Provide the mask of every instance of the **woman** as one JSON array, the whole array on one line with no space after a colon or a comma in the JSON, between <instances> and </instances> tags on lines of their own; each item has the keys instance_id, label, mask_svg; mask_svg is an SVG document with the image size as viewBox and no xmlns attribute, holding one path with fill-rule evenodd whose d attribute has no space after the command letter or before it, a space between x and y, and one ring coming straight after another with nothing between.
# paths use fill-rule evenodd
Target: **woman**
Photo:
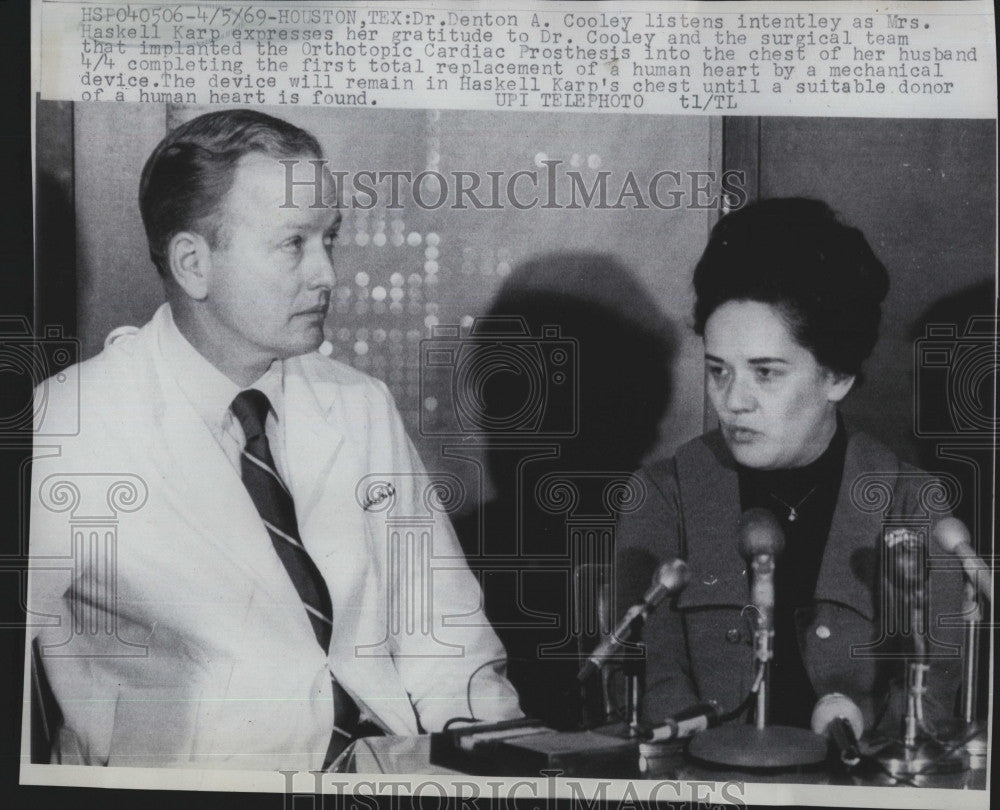
<instances>
[{"instance_id":1,"label":"woman","mask_svg":"<svg viewBox=\"0 0 1000 810\"><path fill-rule=\"evenodd\" d=\"M774 199L756 203L724 217L716 226L695 272L695 332L704 337L707 393L720 427L681 447L674 458L655 463L639 473L648 490L642 507L622 519L616 536L620 596L656 561L679 557L688 561L691 581L678 598L652 615L643 634L648 649L644 719L654 724L697 701L715 699L726 713L742 705L754 678L748 565L737 548L740 513L758 506L772 511L785 533L785 547L776 564L775 640L768 723L808 727L815 700L827 693L843 692L860 706L868 729L882 721L886 733L899 734L901 655L910 640L889 633L881 558L883 525L897 519L925 517L919 495L933 480L904 464L871 437L846 427L837 407L861 377L861 366L874 347L889 276L859 230L841 224L823 202L801 199ZM941 629L931 620L933 652L954 656L933 659L924 709L928 718L951 716L958 682L957 629ZM935 616L960 611L962 583L957 572L934 572L929 581L929 608ZM892 491L884 510L866 500L858 486L881 481Z\"/></svg>"}]
</instances>

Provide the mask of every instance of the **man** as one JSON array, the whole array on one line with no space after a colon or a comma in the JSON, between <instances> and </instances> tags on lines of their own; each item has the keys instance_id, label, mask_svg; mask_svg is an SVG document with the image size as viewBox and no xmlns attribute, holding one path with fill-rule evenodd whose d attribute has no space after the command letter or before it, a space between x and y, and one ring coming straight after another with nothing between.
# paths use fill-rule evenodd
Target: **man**
<instances>
[{"instance_id":1,"label":"man","mask_svg":"<svg viewBox=\"0 0 1000 810\"><path fill-rule=\"evenodd\" d=\"M317 354L334 279L333 253L340 217L329 173L318 205L313 184L286 185L287 160L301 163L297 180L312 176L322 149L311 134L253 110L211 112L177 128L155 149L142 172L140 203L152 260L163 278L167 301L148 324L79 366L81 430L49 458L38 458L33 466L31 610L38 630L34 650L65 720L52 746L55 761L76 763L314 769L327 766L353 737L375 730L404 735L438 729L455 716L494 720L520 716L516 695L503 674L504 650L481 613L481 596L446 519L426 496L429 482L384 384ZM54 386L42 385L37 396L40 431L67 418L77 403Z\"/></svg>"}]
</instances>

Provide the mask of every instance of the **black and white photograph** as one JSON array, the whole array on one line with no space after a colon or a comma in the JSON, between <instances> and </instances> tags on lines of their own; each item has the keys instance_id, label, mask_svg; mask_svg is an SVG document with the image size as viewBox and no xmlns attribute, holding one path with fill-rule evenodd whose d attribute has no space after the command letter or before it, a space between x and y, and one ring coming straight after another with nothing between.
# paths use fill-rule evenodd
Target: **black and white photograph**
<instances>
[{"instance_id":1,"label":"black and white photograph","mask_svg":"<svg viewBox=\"0 0 1000 810\"><path fill-rule=\"evenodd\" d=\"M299 104L222 80L233 44L150 46L139 32L139 51L110 46L109 15L91 6L93 52L70 57L111 62L103 97L97 67L78 98L39 95L34 101L34 319L8 317L2 362L32 376L3 421L31 434L12 484L20 495L17 548L26 555L20 789L40 785L293 793L381 794L378 785L409 774L409 796L488 804L516 798L703 805L988 806L993 684L992 590L997 424L996 115L901 115L868 99L849 114L764 114L707 103L691 113L644 112L632 96L570 85L543 109L470 108L419 83L409 104L375 104L379 84L356 83L353 103L308 82L334 68L310 45ZM559 15L573 36L601 47L656 46L601 2L599 15ZM802 18L801 30L857 50L863 34L831 35L855 14L830 8L828 25ZM157 84L114 102L112 74L131 59ZM184 71L211 74L215 96L179 90ZM258 83L278 45L256 45ZM665 11L708 15L708 3L663 4ZM905 46L885 45L917 85ZM510 42L531 14L511 7ZM697 70L689 93L715 97ZM790 27L794 18L764 16L762 26ZM317 3L330 13L362 4Z\"/></svg>"}]
</instances>

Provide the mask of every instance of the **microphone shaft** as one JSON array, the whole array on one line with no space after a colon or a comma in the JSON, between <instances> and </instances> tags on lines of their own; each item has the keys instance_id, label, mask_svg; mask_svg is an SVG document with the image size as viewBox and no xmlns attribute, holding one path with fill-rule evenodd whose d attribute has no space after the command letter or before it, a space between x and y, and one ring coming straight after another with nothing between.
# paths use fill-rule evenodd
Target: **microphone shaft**
<instances>
[{"instance_id":1,"label":"microphone shaft","mask_svg":"<svg viewBox=\"0 0 1000 810\"><path fill-rule=\"evenodd\" d=\"M680 560L673 560L661 564L657 570L652 583L643 596L643 601L631 607L609 636L600 643L581 668L577 677L578 681L583 683L611 657L629 642L648 617L664 599L673 594L677 594L686 586L689 576L686 563Z\"/></svg>"},{"instance_id":2,"label":"microphone shaft","mask_svg":"<svg viewBox=\"0 0 1000 810\"><path fill-rule=\"evenodd\" d=\"M927 631L925 614L923 600L919 599L914 599L911 604L911 626L914 654L914 659L918 662L922 663L925 661L927 652L927 642L926 635Z\"/></svg>"},{"instance_id":3,"label":"microphone shaft","mask_svg":"<svg viewBox=\"0 0 1000 810\"><path fill-rule=\"evenodd\" d=\"M578 681L584 682L611 657L630 641L635 633L645 621L651 609L647 602L643 602L630 608L622 619L608 637L599 644L590 655L578 674Z\"/></svg>"},{"instance_id":4,"label":"microphone shaft","mask_svg":"<svg viewBox=\"0 0 1000 810\"><path fill-rule=\"evenodd\" d=\"M770 667L769 663L763 661L759 664L762 676L758 688L756 698L755 725L757 729L762 731L766 728L767 718L769 710L769 671Z\"/></svg>"},{"instance_id":5,"label":"microphone shaft","mask_svg":"<svg viewBox=\"0 0 1000 810\"><path fill-rule=\"evenodd\" d=\"M968 725L975 721L977 698L977 683L979 664L978 621L973 620L966 623L963 668L964 672L962 698L962 718Z\"/></svg>"},{"instance_id":6,"label":"microphone shaft","mask_svg":"<svg viewBox=\"0 0 1000 810\"><path fill-rule=\"evenodd\" d=\"M752 562L753 578L751 600L756 612L754 624L754 642L755 656L758 662L765 663L772 659L774 634L773 615L775 596L774 573L775 569L774 558L770 555L757 555Z\"/></svg>"}]
</instances>

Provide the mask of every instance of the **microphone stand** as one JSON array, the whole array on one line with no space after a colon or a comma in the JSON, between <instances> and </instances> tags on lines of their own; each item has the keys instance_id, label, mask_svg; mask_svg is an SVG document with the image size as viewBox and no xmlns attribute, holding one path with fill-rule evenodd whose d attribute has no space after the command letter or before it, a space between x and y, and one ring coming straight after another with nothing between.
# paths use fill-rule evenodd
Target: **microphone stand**
<instances>
[{"instance_id":1,"label":"microphone stand","mask_svg":"<svg viewBox=\"0 0 1000 810\"><path fill-rule=\"evenodd\" d=\"M931 735L924 726L922 698L926 690L925 683L927 664L911 659L907 663L907 712L903 722L904 740L892 743L878 752L877 757L892 776L915 776L968 770L970 763L969 753L962 746L947 746Z\"/></svg>"},{"instance_id":2,"label":"microphone stand","mask_svg":"<svg viewBox=\"0 0 1000 810\"><path fill-rule=\"evenodd\" d=\"M642 602L631 606L618 624L589 656L577 674L577 680L585 695L586 680L596 671L600 672L602 685L607 693L606 665L609 659L625 645L637 640L649 614L668 596L677 594L686 587L690 575L685 561L677 559L659 565L650 587L643 596ZM644 659L626 656L621 667L627 678L627 737L641 737L644 732L640 724L640 713L642 702Z\"/></svg>"},{"instance_id":3,"label":"microphone stand","mask_svg":"<svg viewBox=\"0 0 1000 810\"><path fill-rule=\"evenodd\" d=\"M906 659L906 713L903 720L903 741L892 743L879 751L877 757L891 775L909 777L934 773L944 773L965 770L969 768L969 757L964 748L946 746L928 731L923 712L923 698L926 692L926 678L929 668L927 661L925 633L926 629L924 603L922 589L909 593L911 622L913 633L913 655Z\"/></svg>"},{"instance_id":4,"label":"microphone stand","mask_svg":"<svg viewBox=\"0 0 1000 810\"><path fill-rule=\"evenodd\" d=\"M756 695L755 727L762 732L766 727L766 720L769 709L769 683L770 667L768 662L759 661L755 679L750 691Z\"/></svg>"},{"instance_id":5,"label":"microphone stand","mask_svg":"<svg viewBox=\"0 0 1000 810\"><path fill-rule=\"evenodd\" d=\"M773 643L773 631L759 626L755 631L756 675L749 692L756 695L756 711L753 725L723 725L708 729L693 737L689 746L689 753L697 758L711 763L744 768L789 768L809 766L822 762L827 756L827 741L809 729L768 724L770 654L763 658L764 649L771 651Z\"/></svg>"},{"instance_id":6,"label":"microphone stand","mask_svg":"<svg viewBox=\"0 0 1000 810\"><path fill-rule=\"evenodd\" d=\"M626 739L638 739L647 737L648 730L642 726L640 718L644 687L645 659L637 657L628 657L613 667L609 662L602 663L598 668L603 695L604 718L596 723L584 719L584 728L598 727L602 733ZM608 722L612 714L617 712L610 699L612 673L616 667L622 672L626 680L626 699L624 723L618 722L605 726L600 725ZM638 613L628 622L626 634L616 636L624 643L633 643L638 641L646 617ZM586 705L587 682L579 682L580 691Z\"/></svg>"},{"instance_id":7,"label":"microphone stand","mask_svg":"<svg viewBox=\"0 0 1000 810\"><path fill-rule=\"evenodd\" d=\"M770 663L774 654L774 625L772 616L758 615L755 625L753 638L754 648L754 655L758 668L751 691L756 693L755 725L760 732L766 728L766 721L769 713L770 693L769 687L770 675ZM753 559L752 569L755 576L769 575L773 576L774 562L772 558L766 559Z\"/></svg>"},{"instance_id":8,"label":"microphone stand","mask_svg":"<svg viewBox=\"0 0 1000 810\"><path fill-rule=\"evenodd\" d=\"M751 693L756 693L755 725L724 725L708 729L693 737L688 750L692 756L711 763L746 768L784 768L808 766L822 762L827 756L827 741L811 730L785 726L768 726L770 664L774 654L774 585L775 558L783 548L784 539L780 526L771 513L763 509L750 509L742 515L740 529L740 552L751 563L753 604L756 609L753 643L756 671Z\"/></svg>"},{"instance_id":9,"label":"microphone stand","mask_svg":"<svg viewBox=\"0 0 1000 810\"><path fill-rule=\"evenodd\" d=\"M932 533L941 548L960 561L965 580L965 594L962 615L964 619L964 643L962 660L963 676L960 720L955 724L956 729L950 736L953 745L964 746L971 768L979 770L985 769L988 756L987 725L977 719L978 697L978 674L981 636L980 631L984 607L992 598L989 567L978 556L972 545L970 532L964 523L954 517L945 517L936 523Z\"/></svg>"},{"instance_id":10,"label":"microphone stand","mask_svg":"<svg viewBox=\"0 0 1000 810\"><path fill-rule=\"evenodd\" d=\"M643 680L644 662L638 659L627 659L622 665L622 671L626 679L626 722L630 737L640 737L645 733L640 721L640 713L643 695Z\"/></svg>"},{"instance_id":11,"label":"microphone stand","mask_svg":"<svg viewBox=\"0 0 1000 810\"><path fill-rule=\"evenodd\" d=\"M979 634L982 618L982 606L975 583L966 582L965 625L963 663L963 687L961 704L963 727L961 731L969 761L969 767L978 770L985 769L988 756L987 727L977 719L978 697L977 687L979 663Z\"/></svg>"},{"instance_id":12,"label":"microphone stand","mask_svg":"<svg viewBox=\"0 0 1000 810\"><path fill-rule=\"evenodd\" d=\"M967 607L971 608L967 615L965 630L965 645L963 665L964 675L964 685L962 697L962 718L968 724L974 723L977 704L977 674L979 662L978 635L981 618L981 607L972 590L972 604L968 604L970 589L967 585Z\"/></svg>"},{"instance_id":13,"label":"microphone stand","mask_svg":"<svg viewBox=\"0 0 1000 810\"><path fill-rule=\"evenodd\" d=\"M625 736L631 738L639 738L647 732L641 727L640 716L643 697L643 680L645 660L637 657L626 658L618 665L626 680ZM638 641L646 618L638 612L628 624L628 633L623 637L619 637L623 643L632 643ZM600 666L602 690L609 695L612 668L606 663ZM612 711L606 711L605 723L610 716ZM607 709L611 709L609 700L604 702ZM585 689L585 684L580 685Z\"/></svg>"}]
</instances>

